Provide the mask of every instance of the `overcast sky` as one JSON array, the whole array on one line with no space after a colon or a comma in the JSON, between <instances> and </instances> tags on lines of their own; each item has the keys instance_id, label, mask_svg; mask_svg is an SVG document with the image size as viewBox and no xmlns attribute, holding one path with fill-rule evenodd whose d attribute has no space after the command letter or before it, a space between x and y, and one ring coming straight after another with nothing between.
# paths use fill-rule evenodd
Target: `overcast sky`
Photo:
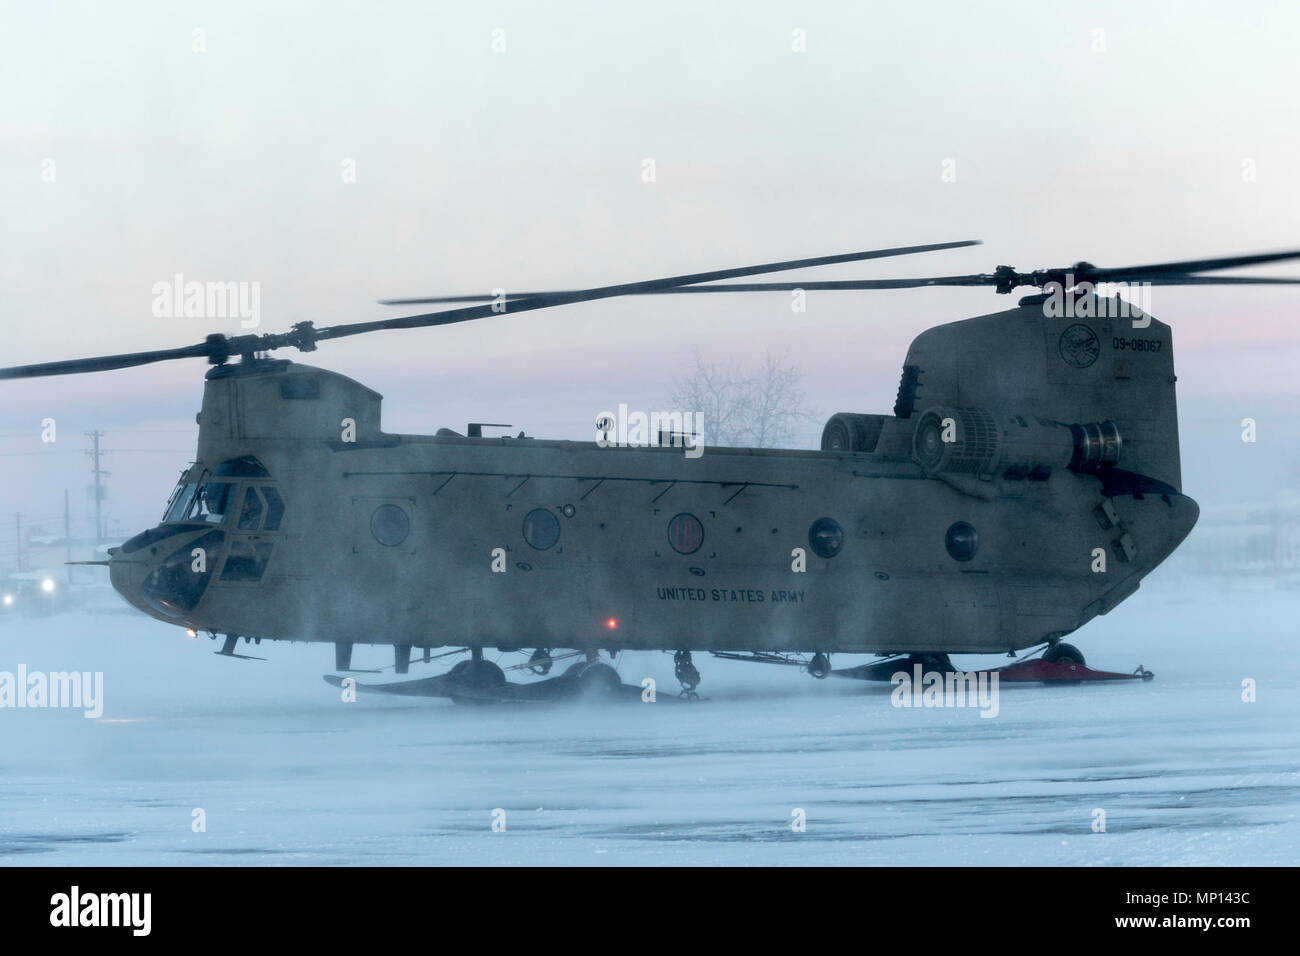
<instances>
[{"instance_id":1,"label":"overcast sky","mask_svg":"<svg viewBox=\"0 0 1300 956\"><path fill-rule=\"evenodd\" d=\"M0 29L0 365L190 344L215 331L238 334L240 321L154 317L153 284L172 280L260 282L262 332L308 318L321 325L401 314L374 304L377 297L592 285L877 247L979 237L983 247L818 271L817 277L916 275L1062 266L1083 258L1104 265L1300 247L1299 7L1293 3L656 3L61 3L11 5ZM808 404L817 413L890 410L908 341L929 325L1014 304L983 289L810 295L808 313L793 316L787 295L618 300L322 345L309 361L357 378L385 395L385 427L414 433L473 420L505 421L541 437L588 438L595 413L618 404L661 408L694 354L752 364L769 351L801 367ZM1155 290L1152 312L1175 327L1187 492L1206 504L1264 497L1296 482L1300 290ZM196 360L90 376L0 384L0 537L16 512L61 517L63 488L85 510L84 429L108 432L114 515L132 529L152 521L192 450L204 365ZM1260 420L1258 445L1240 443L1242 417ZM38 442L44 417L60 425L55 447Z\"/></svg>"}]
</instances>

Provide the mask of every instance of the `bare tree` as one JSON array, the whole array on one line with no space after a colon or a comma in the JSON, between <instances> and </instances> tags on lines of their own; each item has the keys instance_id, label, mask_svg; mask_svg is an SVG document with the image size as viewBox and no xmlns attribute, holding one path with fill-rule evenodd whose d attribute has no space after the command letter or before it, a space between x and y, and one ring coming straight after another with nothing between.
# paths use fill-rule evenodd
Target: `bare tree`
<instances>
[{"instance_id":1,"label":"bare tree","mask_svg":"<svg viewBox=\"0 0 1300 956\"><path fill-rule=\"evenodd\" d=\"M804 392L798 387L802 377L798 369L769 354L752 374L745 374L736 362L705 362L697 351L694 369L678 382L670 400L674 408L702 413L705 443L719 446L768 447L791 447L800 426L815 419L804 407Z\"/></svg>"}]
</instances>

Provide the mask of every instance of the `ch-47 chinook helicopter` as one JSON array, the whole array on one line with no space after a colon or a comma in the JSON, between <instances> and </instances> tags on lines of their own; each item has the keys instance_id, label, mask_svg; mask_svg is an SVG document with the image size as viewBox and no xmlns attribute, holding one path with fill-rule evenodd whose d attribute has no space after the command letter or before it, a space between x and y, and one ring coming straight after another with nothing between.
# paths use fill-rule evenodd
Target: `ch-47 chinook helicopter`
<instances>
[{"instance_id":1,"label":"ch-47 chinook helicopter","mask_svg":"<svg viewBox=\"0 0 1300 956\"><path fill-rule=\"evenodd\" d=\"M1300 278L1206 277L1197 273L1300 257L1297 251L1121 268L1075 267L927 278L727 284L722 280L972 245L966 241L834 255L575 291L404 300L463 304L438 312L321 328L302 321L286 333L209 337L195 346L0 369L2 379L93 372L194 356L208 359L197 452L157 524L111 552L111 583L132 605L164 622L226 638L219 653L235 657L238 639L331 642L338 672L350 670L353 643L391 644L397 673L407 674L413 651L468 654L446 674L372 689L470 700L527 699L586 689L610 692L626 687L599 651L672 651L684 694L701 682L692 651L748 660L800 664L813 674L885 679L902 665L952 669L948 654L1046 650L1003 669L1004 680L1131 676L1089 670L1078 650L1059 640L1120 603L1190 533L1199 509L1181 488L1171 328L1120 299L1097 296L1098 282L1179 285L1299 283ZM827 422L819 451L711 447L698 458L682 454L683 434L663 447L604 447L610 443L482 436L480 427L416 437L381 430L381 395L337 373L266 356L285 346L313 352L319 342L380 330L424 328L605 298L638 294L895 289L931 286L1038 287L1015 308L930 328L910 344L892 414L837 414ZM555 659L578 658L562 675L529 683L510 681L483 649L530 654L514 667L546 675ZM884 661L833 671L830 654L880 654Z\"/></svg>"}]
</instances>

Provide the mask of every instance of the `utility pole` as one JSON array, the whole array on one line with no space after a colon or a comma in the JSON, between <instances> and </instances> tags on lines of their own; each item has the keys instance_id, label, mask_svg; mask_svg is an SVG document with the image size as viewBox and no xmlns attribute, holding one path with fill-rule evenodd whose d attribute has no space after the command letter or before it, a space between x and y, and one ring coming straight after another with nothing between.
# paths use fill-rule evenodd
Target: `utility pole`
<instances>
[{"instance_id":1,"label":"utility pole","mask_svg":"<svg viewBox=\"0 0 1300 956\"><path fill-rule=\"evenodd\" d=\"M85 434L92 438L93 448L86 453L92 457L94 474L95 520L96 549L101 544L104 533L102 518L102 505L103 493L102 478L108 477L110 473L101 469L100 464L101 453L100 444L100 439L104 434L98 430Z\"/></svg>"},{"instance_id":2,"label":"utility pole","mask_svg":"<svg viewBox=\"0 0 1300 956\"><path fill-rule=\"evenodd\" d=\"M72 561L72 549L70 533L70 508L69 491L65 489L64 529L65 531L65 562L66 560L65 568L68 585L72 585L72 574L70 561Z\"/></svg>"}]
</instances>

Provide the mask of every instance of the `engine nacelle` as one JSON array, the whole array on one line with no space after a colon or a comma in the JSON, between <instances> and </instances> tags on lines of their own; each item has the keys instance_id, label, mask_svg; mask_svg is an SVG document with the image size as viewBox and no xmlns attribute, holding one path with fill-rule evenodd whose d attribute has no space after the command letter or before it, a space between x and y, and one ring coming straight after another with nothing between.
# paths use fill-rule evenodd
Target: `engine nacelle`
<instances>
[{"instance_id":1,"label":"engine nacelle","mask_svg":"<svg viewBox=\"0 0 1300 956\"><path fill-rule=\"evenodd\" d=\"M1069 425L1025 415L1007 415L998 420L987 409L935 407L925 410L917 421L913 438L913 456L928 474L963 474L989 478L999 473L1010 479L1046 480L1053 468L1064 468L1087 473L1118 464L1122 441L1113 421Z\"/></svg>"},{"instance_id":2,"label":"engine nacelle","mask_svg":"<svg viewBox=\"0 0 1300 956\"><path fill-rule=\"evenodd\" d=\"M873 414L847 413L837 413L830 418L824 428L821 441L821 450L867 453L873 452L877 446L886 416Z\"/></svg>"}]
</instances>

